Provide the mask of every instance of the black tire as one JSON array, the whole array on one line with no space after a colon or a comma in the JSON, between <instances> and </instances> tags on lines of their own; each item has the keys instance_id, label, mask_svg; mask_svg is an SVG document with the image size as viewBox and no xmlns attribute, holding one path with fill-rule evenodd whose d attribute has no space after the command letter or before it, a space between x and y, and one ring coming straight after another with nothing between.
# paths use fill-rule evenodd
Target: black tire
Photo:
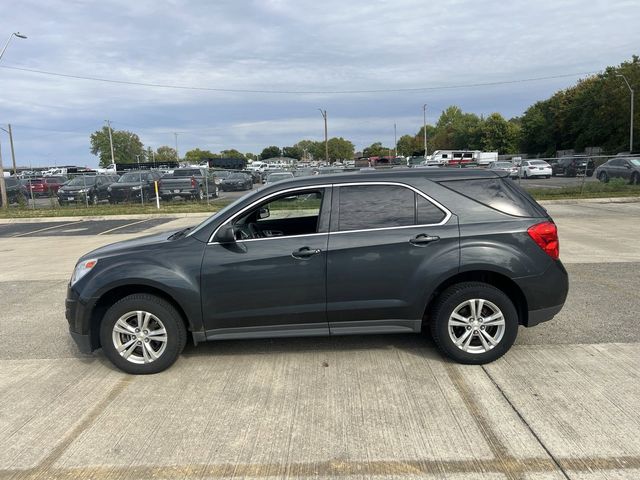
<instances>
[{"instance_id":1,"label":"black tire","mask_svg":"<svg viewBox=\"0 0 640 480\"><path fill-rule=\"evenodd\" d=\"M609 181L608 174L605 172L607 171L601 171L598 175L598 180L603 183L607 183Z\"/></svg>"},{"instance_id":2,"label":"black tire","mask_svg":"<svg viewBox=\"0 0 640 480\"><path fill-rule=\"evenodd\" d=\"M195 197L196 200L201 202L206 200L206 196L204 190L201 188L200 188L197 193Z\"/></svg>"},{"instance_id":3,"label":"black tire","mask_svg":"<svg viewBox=\"0 0 640 480\"><path fill-rule=\"evenodd\" d=\"M118 301L108 309L100 325L100 337L102 348L106 357L117 367L128 374L152 374L160 372L171 366L176 360L185 347L187 334L185 326L180 315L170 303L158 297L148 294L132 294ZM135 311L141 311L148 312L158 318L162 323L166 332L166 346L158 358L148 363L134 363L126 359L118 353L112 336L115 324L122 316ZM131 356L135 357L143 349L137 346Z\"/></svg>"},{"instance_id":4,"label":"black tire","mask_svg":"<svg viewBox=\"0 0 640 480\"><path fill-rule=\"evenodd\" d=\"M499 358L507 352L513 344L517 336L519 323L517 311L508 296L501 290L488 284L480 282L465 282L451 286L439 296L431 309L429 317L430 321L430 329L432 337L439 350L447 357L459 363L466 364L483 364L491 362ZM452 314L461 304L470 299L481 299L490 302L500 310L504 319L504 328L502 337L494 347L481 353L472 353L464 351L455 344L449 333L449 319ZM478 334L477 339L472 339L472 343L476 344L480 342ZM461 328L464 334L464 327L455 327L451 329ZM471 337L476 336L472 332Z\"/></svg>"},{"instance_id":5,"label":"black tire","mask_svg":"<svg viewBox=\"0 0 640 480\"><path fill-rule=\"evenodd\" d=\"M636 172L634 172L631 177L630 183L633 185L637 185L640 184L640 175Z\"/></svg>"},{"instance_id":6,"label":"black tire","mask_svg":"<svg viewBox=\"0 0 640 480\"><path fill-rule=\"evenodd\" d=\"M95 193L91 196L91 201L89 202L93 205L98 205L99 201L98 195Z\"/></svg>"}]
</instances>

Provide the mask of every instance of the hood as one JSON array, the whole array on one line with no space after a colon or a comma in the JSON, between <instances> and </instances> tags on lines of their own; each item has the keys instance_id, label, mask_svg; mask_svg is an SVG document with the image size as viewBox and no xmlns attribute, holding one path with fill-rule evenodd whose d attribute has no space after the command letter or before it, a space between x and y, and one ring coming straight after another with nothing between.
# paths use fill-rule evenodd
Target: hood
<instances>
[{"instance_id":1,"label":"hood","mask_svg":"<svg viewBox=\"0 0 640 480\"><path fill-rule=\"evenodd\" d=\"M134 187L142 185L143 187L147 185L147 182L143 181L142 184L140 182L136 182L126 183L120 182L109 185L112 189L130 189Z\"/></svg>"},{"instance_id":2,"label":"hood","mask_svg":"<svg viewBox=\"0 0 640 480\"><path fill-rule=\"evenodd\" d=\"M175 231L167 231L155 234L118 242L107 245L94 250L82 256L79 262L91 258L102 258L125 253L130 253L136 250L148 247L153 245L157 245L169 242L168 237Z\"/></svg>"},{"instance_id":3,"label":"hood","mask_svg":"<svg viewBox=\"0 0 640 480\"><path fill-rule=\"evenodd\" d=\"M73 186L65 185L61 187L60 187L59 191L66 191L71 192L78 191L84 189L89 189L93 187L93 185L82 186Z\"/></svg>"}]
</instances>

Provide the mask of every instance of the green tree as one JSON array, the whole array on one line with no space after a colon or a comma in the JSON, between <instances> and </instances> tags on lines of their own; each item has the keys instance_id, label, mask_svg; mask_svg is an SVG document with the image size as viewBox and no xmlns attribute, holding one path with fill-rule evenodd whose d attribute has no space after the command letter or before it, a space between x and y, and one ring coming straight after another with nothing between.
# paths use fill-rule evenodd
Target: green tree
<instances>
[{"instance_id":1,"label":"green tree","mask_svg":"<svg viewBox=\"0 0 640 480\"><path fill-rule=\"evenodd\" d=\"M155 162L162 162L177 161L177 154L175 149L171 147L167 146L161 146L157 148L155 155Z\"/></svg>"},{"instance_id":2,"label":"green tree","mask_svg":"<svg viewBox=\"0 0 640 480\"><path fill-rule=\"evenodd\" d=\"M262 160L273 158L281 156L281 150L279 147L275 146L270 146L265 148L264 148L260 156Z\"/></svg>"},{"instance_id":3,"label":"green tree","mask_svg":"<svg viewBox=\"0 0 640 480\"><path fill-rule=\"evenodd\" d=\"M224 158L232 158L245 159L245 155L242 154L242 153L235 149L226 149L228 150L223 150L220 152L220 156Z\"/></svg>"},{"instance_id":4,"label":"green tree","mask_svg":"<svg viewBox=\"0 0 640 480\"><path fill-rule=\"evenodd\" d=\"M498 113L493 113L482 122L481 131L481 146L483 151L496 151L500 153L517 153L518 149L518 133L516 125L507 121Z\"/></svg>"},{"instance_id":5,"label":"green tree","mask_svg":"<svg viewBox=\"0 0 640 480\"><path fill-rule=\"evenodd\" d=\"M202 150L198 148L185 152L184 159L185 161L192 164L198 164L205 160L209 158L218 158L221 156L218 154L216 154L208 150Z\"/></svg>"},{"instance_id":6,"label":"green tree","mask_svg":"<svg viewBox=\"0 0 640 480\"><path fill-rule=\"evenodd\" d=\"M137 162L136 155L144 155L144 147L137 134L129 131L119 130L113 130L112 133L114 156L116 163L133 163ZM98 156L100 166L106 166L111 164L111 150L109 138L109 130L106 126L90 135L90 150L92 154Z\"/></svg>"},{"instance_id":7,"label":"green tree","mask_svg":"<svg viewBox=\"0 0 640 480\"><path fill-rule=\"evenodd\" d=\"M363 157L369 157L388 156L393 149L383 146L381 142L376 142L371 145L363 149Z\"/></svg>"},{"instance_id":8,"label":"green tree","mask_svg":"<svg viewBox=\"0 0 640 480\"><path fill-rule=\"evenodd\" d=\"M282 153L284 157L294 158L298 160L302 159L303 152L300 148L294 145L295 146L285 147L283 148Z\"/></svg>"},{"instance_id":9,"label":"green tree","mask_svg":"<svg viewBox=\"0 0 640 480\"><path fill-rule=\"evenodd\" d=\"M397 151L399 155L406 156L412 156L419 152L418 155L422 155L424 153L423 146L419 144L417 140L417 136L406 135L402 135L398 140L397 145Z\"/></svg>"},{"instance_id":10,"label":"green tree","mask_svg":"<svg viewBox=\"0 0 640 480\"><path fill-rule=\"evenodd\" d=\"M347 140L342 137L333 137L328 140L328 148L330 161L333 162L340 160L349 160L353 159L354 155L355 147L353 143ZM321 142L323 147L324 149L324 142Z\"/></svg>"}]
</instances>

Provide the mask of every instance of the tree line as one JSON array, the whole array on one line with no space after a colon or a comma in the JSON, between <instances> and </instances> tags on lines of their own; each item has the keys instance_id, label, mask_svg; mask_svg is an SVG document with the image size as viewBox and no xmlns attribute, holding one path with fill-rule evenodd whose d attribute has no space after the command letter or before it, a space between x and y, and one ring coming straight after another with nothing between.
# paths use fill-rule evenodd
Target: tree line
<instances>
[{"instance_id":1,"label":"tree line","mask_svg":"<svg viewBox=\"0 0 640 480\"><path fill-rule=\"evenodd\" d=\"M536 102L527 109L522 116L506 119L498 112L485 116L464 112L454 104L443 111L435 125L426 125L427 146L429 154L435 150L464 149L552 156L559 150L572 149L580 153L587 147L601 147L604 153L629 152L630 93L622 75L636 91L640 85L640 57L634 55L630 61L626 61L615 67L607 67L604 72L579 80L574 86L557 92L548 99ZM114 130L112 134L115 160L120 163L133 163L137 161L161 161L177 160L176 149L162 145L154 151L149 147L145 148L138 135L130 131ZM424 154L424 126L414 135L401 135L395 147L375 142L361 151L363 157L394 155L412 156ZM258 158L265 159L282 156L291 158L323 160L326 154L324 141L302 140L293 145L281 148L273 145L263 149ZM102 166L112 163L108 128L104 127L90 136L91 153L98 156ZM255 159L257 155L230 149L217 153L196 148L185 153L183 160L196 164L207 158L225 157ZM328 158L333 161L353 158L356 152L353 142L341 137L334 137L327 141ZM640 108L635 108L634 125L640 124ZM634 135L634 151L638 150L640 135Z\"/></svg>"}]
</instances>

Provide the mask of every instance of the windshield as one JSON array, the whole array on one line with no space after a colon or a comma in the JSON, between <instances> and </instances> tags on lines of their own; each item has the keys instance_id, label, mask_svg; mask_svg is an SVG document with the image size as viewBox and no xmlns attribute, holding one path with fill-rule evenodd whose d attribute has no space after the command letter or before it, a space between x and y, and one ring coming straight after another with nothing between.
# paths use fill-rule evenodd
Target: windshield
<instances>
[{"instance_id":1,"label":"windshield","mask_svg":"<svg viewBox=\"0 0 640 480\"><path fill-rule=\"evenodd\" d=\"M630 163L634 166L640 167L640 159L629 159Z\"/></svg>"},{"instance_id":2,"label":"windshield","mask_svg":"<svg viewBox=\"0 0 640 480\"><path fill-rule=\"evenodd\" d=\"M200 170L198 169L177 169L179 170L174 170L173 175L175 177L183 177L200 176L202 175Z\"/></svg>"},{"instance_id":3,"label":"windshield","mask_svg":"<svg viewBox=\"0 0 640 480\"><path fill-rule=\"evenodd\" d=\"M226 171L215 171L214 174L217 177L223 179L227 178L230 174L230 172Z\"/></svg>"},{"instance_id":4,"label":"windshield","mask_svg":"<svg viewBox=\"0 0 640 480\"><path fill-rule=\"evenodd\" d=\"M514 166L511 163L507 162L497 162L494 164L494 168L510 168Z\"/></svg>"},{"instance_id":5,"label":"windshield","mask_svg":"<svg viewBox=\"0 0 640 480\"><path fill-rule=\"evenodd\" d=\"M293 178L293 174L291 173L276 173L268 176L267 181L270 182L274 182L286 179Z\"/></svg>"},{"instance_id":6,"label":"windshield","mask_svg":"<svg viewBox=\"0 0 640 480\"><path fill-rule=\"evenodd\" d=\"M131 183L143 181L147 179L147 173L139 173L131 172L123 175L119 178L118 183Z\"/></svg>"},{"instance_id":7,"label":"windshield","mask_svg":"<svg viewBox=\"0 0 640 480\"><path fill-rule=\"evenodd\" d=\"M246 178L244 174L242 173L231 173L225 178L230 179L239 180L243 180Z\"/></svg>"},{"instance_id":8,"label":"windshield","mask_svg":"<svg viewBox=\"0 0 640 480\"><path fill-rule=\"evenodd\" d=\"M94 176L81 176L73 179L66 185L71 186L77 186L92 185L96 182L96 177Z\"/></svg>"},{"instance_id":9,"label":"windshield","mask_svg":"<svg viewBox=\"0 0 640 480\"><path fill-rule=\"evenodd\" d=\"M531 161L530 164L532 165L547 166L548 164L544 161L538 160L540 161Z\"/></svg>"}]
</instances>

